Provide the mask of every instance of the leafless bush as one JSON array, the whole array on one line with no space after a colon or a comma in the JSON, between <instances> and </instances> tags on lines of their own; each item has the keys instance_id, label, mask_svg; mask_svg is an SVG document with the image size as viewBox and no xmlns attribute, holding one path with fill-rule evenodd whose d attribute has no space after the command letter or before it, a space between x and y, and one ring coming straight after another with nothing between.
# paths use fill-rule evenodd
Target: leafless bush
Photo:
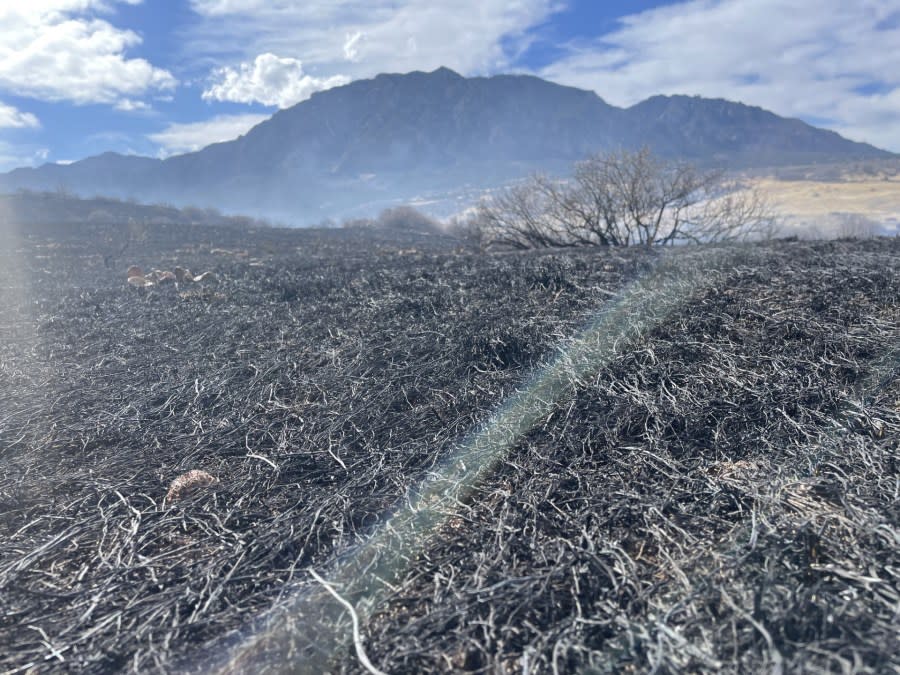
<instances>
[{"instance_id":1,"label":"leafless bush","mask_svg":"<svg viewBox=\"0 0 900 675\"><path fill-rule=\"evenodd\" d=\"M472 222L483 229L481 235L491 242L523 249L553 247L662 245L680 242L702 242L770 238L778 230L778 223L764 195L757 190L728 179L721 171L703 172L692 166L663 160L643 149L635 152L623 151L593 156L575 166L571 179L563 180L537 174L482 201Z\"/></svg>"},{"instance_id":2,"label":"leafless bush","mask_svg":"<svg viewBox=\"0 0 900 675\"><path fill-rule=\"evenodd\" d=\"M384 209L376 219L366 218L357 218L346 220L342 223L342 227L349 229L369 228L407 232L436 233L442 230L441 224L437 220L413 207L408 204Z\"/></svg>"},{"instance_id":3,"label":"leafless bush","mask_svg":"<svg viewBox=\"0 0 900 675\"><path fill-rule=\"evenodd\" d=\"M455 215L445 222L444 229L445 233L462 240L479 250L485 250L489 243L486 236L487 229L481 219L479 209L470 209L462 213Z\"/></svg>"},{"instance_id":4,"label":"leafless bush","mask_svg":"<svg viewBox=\"0 0 900 675\"><path fill-rule=\"evenodd\" d=\"M383 210L379 215L377 222L382 229L422 232L437 232L441 229L439 223L433 218L413 207L408 205L403 205Z\"/></svg>"},{"instance_id":5,"label":"leafless bush","mask_svg":"<svg viewBox=\"0 0 900 675\"><path fill-rule=\"evenodd\" d=\"M836 232L837 238L848 238L857 239L870 238L878 236L880 229L878 223L874 220L860 213L846 212L848 213L837 213L833 214L838 221Z\"/></svg>"},{"instance_id":6,"label":"leafless bush","mask_svg":"<svg viewBox=\"0 0 900 675\"><path fill-rule=\"evenodd\" d=\"M370 228L375 225L375 221L370 218L355 218L345 219L341 224L342 229L361 229Z\"/></svg>"}]
</instances>

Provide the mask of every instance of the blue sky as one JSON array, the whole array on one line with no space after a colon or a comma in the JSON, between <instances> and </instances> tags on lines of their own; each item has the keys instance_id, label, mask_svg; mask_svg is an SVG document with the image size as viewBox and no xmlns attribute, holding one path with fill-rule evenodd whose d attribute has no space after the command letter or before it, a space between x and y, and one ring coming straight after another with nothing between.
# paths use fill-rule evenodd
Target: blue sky
<instances>
[{"instance_id":1,"label":"blue sky","mask_svg":"<svg viewBox=\"0 0 900 675\"><path fill-rule=\"evenodd\" d=\"M66 162L107 151L162 157L236 137L278 109L308 98L313 92L383 72L430 70L445 65L467 76L521 71L594 91L613 104L627 106L656 93L684 93L738 100L835 129L848 137L900 151L900 0L697 0L666 2L639 0L0 0L0 170L46 162Z\"/></svg>"}]
</instances>

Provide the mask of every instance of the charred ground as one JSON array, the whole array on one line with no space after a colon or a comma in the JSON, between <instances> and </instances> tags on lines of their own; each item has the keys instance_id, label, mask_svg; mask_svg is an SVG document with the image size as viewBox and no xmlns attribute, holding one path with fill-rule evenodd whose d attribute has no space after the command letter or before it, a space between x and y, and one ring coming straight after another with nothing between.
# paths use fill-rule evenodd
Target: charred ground
<instances>
[{"instance_id":1,"label":"charred ground","mask_svg":"<svg viewBox=\"0 0 900 675\"><path fill-rule=\"evenodd\" d=\"M213 664L298 671L325 658L333 672L362 671L350 640L347 613L331 613L338 640L312 634L313 617L287 616L295 641L270 640L249 656L225 650L246 641L262 612L287 604L288 594L321 591L309 568L327 577L336 561L371 533L444 458L629 283L651 273L663 257L659 251L617 250L564 254L474 254L446 239L360 231L243 230L164 226L145 228L125 246L116 228L93 225L5 230L0 262L0 672L204 670ZM900 322L900 241L873 241L747 245L708 265L709 285L686 297L666 321L616 346L615 357L563 395L546 418L506 452L475 490L445 513L375 606L361 612L364 649L384 672L630 672L805 670L894 672L900 669L900 552L898 326ZM216 271L216 286L129 288L124 269L131 265ZM220 481L192 498L163 508L169 482L188 469L204 469Z\"/></svg>"}]
</instances>

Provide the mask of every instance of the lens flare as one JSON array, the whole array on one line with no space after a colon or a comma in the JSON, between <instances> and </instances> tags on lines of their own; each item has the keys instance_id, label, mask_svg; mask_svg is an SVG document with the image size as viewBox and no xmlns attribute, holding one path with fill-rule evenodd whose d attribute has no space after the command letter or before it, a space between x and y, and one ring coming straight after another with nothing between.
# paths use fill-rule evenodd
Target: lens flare
<instances>
[{"instance_id":1,"label":"lens flare","mask_svg":"<svg viewBox=\"0 0 900 675\"><path fill-rule=\"evenodd\" d=\"M402 502L371 536L338 559L331 569L323 570L327 587L316 571L290 589L270 609L225 643L200 656L195 664L216 672L325 672L337 650L345 650L354 638L349 622L348 603L365 619L388 594L438 530L471 495L481 481L491 473L521 438L552 412L558 401L580 384L586 383L617 355L641 336L664 322L676 310L713 286L729 262L740 254L740 248L720 248L661 252L651 271L629 285L607 303L587 326L560 348L559 354L502 404L482 427L474 431L425 479L408 490ZM332 597L336 588L343 602Z\"/></svg>"}]
</instances>

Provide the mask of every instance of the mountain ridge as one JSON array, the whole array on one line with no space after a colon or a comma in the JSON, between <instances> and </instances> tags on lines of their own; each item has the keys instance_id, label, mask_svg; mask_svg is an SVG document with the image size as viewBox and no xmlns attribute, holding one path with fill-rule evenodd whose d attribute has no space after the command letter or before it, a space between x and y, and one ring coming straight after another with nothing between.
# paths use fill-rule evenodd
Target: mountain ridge
<instances>
[{"instance_id":1,"label":"mountain ridge","mask_svg":"<svg viewBox=\"0 0 900 675\"><path fill-rule=\"evenodd\" d=\"M466 78L445 67L431 72L389 73L313 94L309 99L279 111L238 138L165 159L105 153L69 164L17 169L0 176L0 192L23 188L42 190L64 188L78 194L160 200L179 205L201 205L308 223L357 213L371 205L383 205L424 195L453 195L467 189L488 188L538 170L559 172L590 153L645 145L662 156L730 168L740 168L889 157L893 154L760 108L722 99L656 95L624 109L610 104L595 92L553 83L531 75L511 74Z\"/></svg>"}]
</instances>

